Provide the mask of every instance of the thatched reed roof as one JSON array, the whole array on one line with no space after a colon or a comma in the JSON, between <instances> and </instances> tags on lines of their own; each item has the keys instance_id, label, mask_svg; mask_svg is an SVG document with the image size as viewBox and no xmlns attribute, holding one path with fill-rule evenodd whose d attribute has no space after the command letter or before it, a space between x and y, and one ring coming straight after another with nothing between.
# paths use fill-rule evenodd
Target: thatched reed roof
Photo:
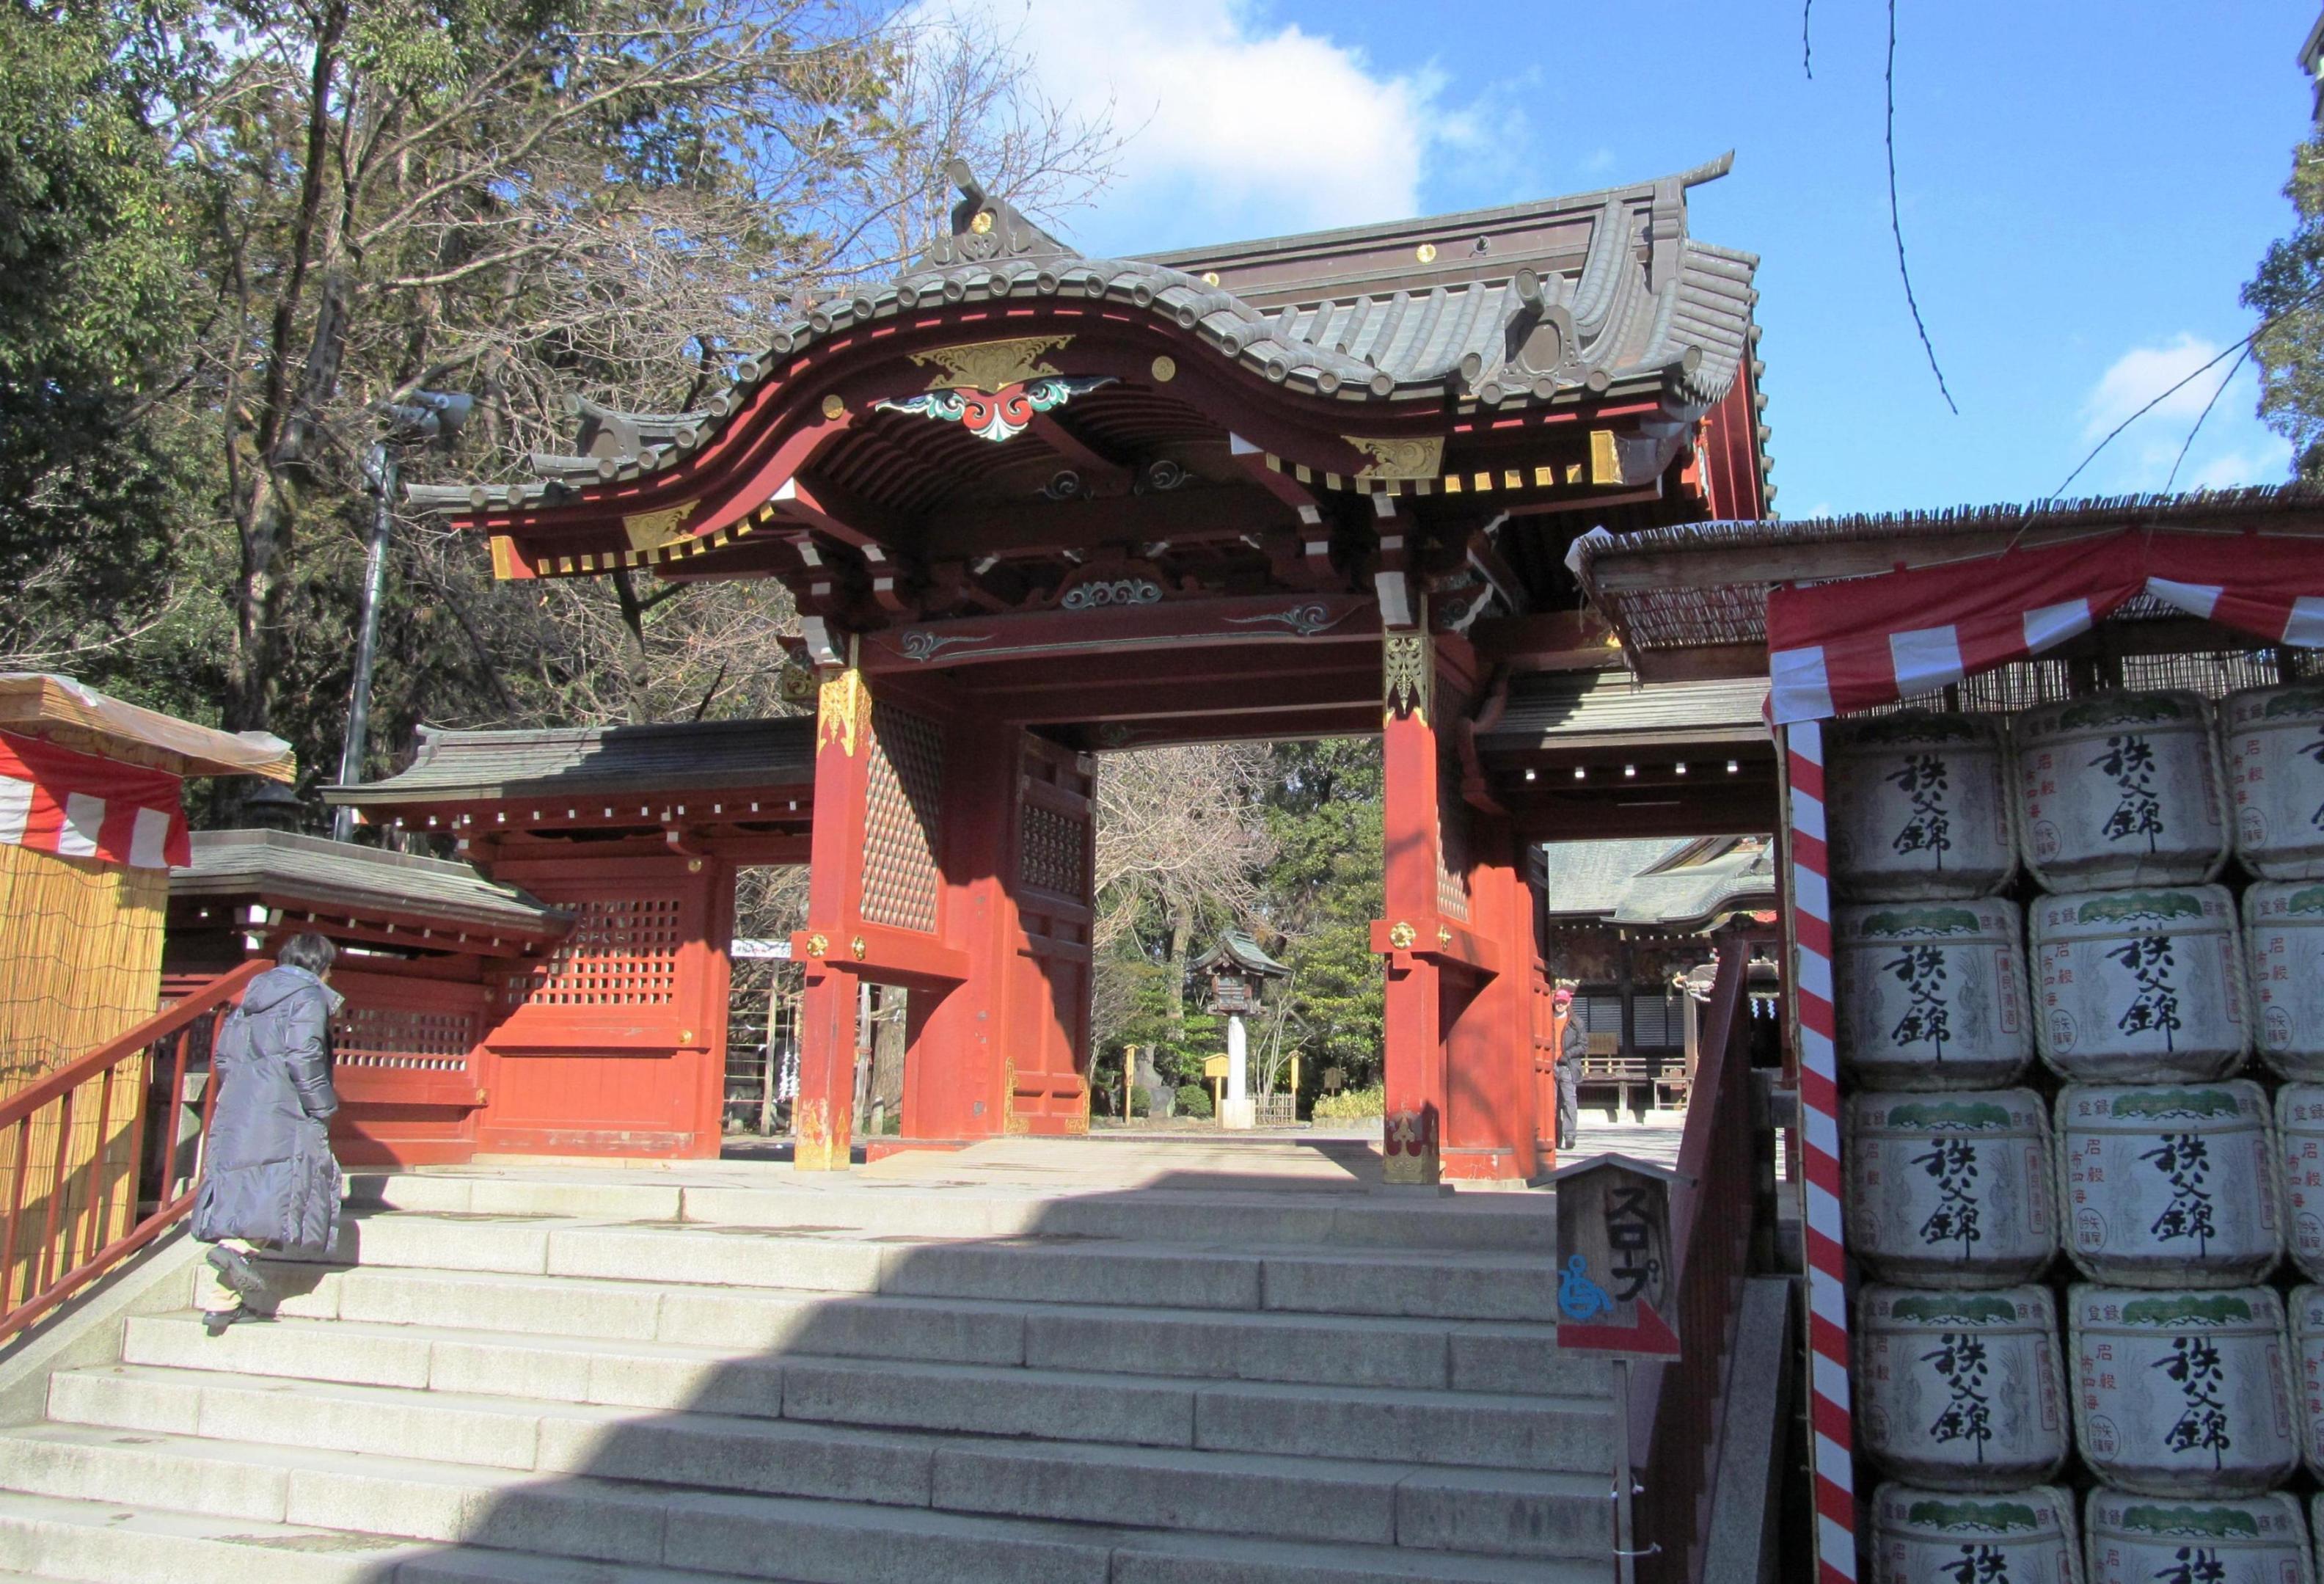
<instances>
[{"instance_id":1,"label":"thatched reed roof","mask_svg":"<svg viewBox=\"0 0 2324 1584\"><path fill-rule=\"evenodd\" d=\"M1727 521L1659 528L1620 535L1592 534L1574 542L1569 562L1591 600L1610 622L1641 675L1661 678L1765 676L1766 597L1776 584L1818 582L1964 562L2131 530L2163 529L2174 533L2324 538L2324 487L2297 483L2176 495L2138 495L1879 514L1856 514L1795 521ZM2172 613L2144 599L2119 613L2130 621Z\"/></svg>"}]
</instances>

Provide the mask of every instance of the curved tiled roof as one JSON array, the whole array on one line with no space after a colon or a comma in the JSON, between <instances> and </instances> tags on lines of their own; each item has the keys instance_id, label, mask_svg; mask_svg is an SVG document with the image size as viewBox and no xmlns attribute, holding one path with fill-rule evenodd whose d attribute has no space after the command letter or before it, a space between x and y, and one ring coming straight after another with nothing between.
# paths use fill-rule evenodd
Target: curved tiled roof
<instances>
[{"instance_id":1,"label":"curved tiled roof","mask_svg":"<svg viewBox=\"0 0 2324 1584\"><path fill-rule=\"evenodd\" d=\"M1546 843L1541 852L1546 911L1554 921L1588 920L1661 929L1699 928L1725 913L1775 906L1773 845L1764 839L1716 838L1706 841L1590 841Z\"/></svg>"},{"instance_id":2,"label":"curved tiled roof","mask_svg":"<svg viewBox=\"0 0 2324 1584\"><path fill-rule=\"evenodd\" d=\"M706 443L784 362L828 337L935 304L1070 296L1132 306L1194 336L1222 359L1296 391L1362 405L1449 392L1508 408L1628 392L1665 395L1679 410L1707 409L1730 390L1750 343L1755 256L1704 244L1684 235L1684 189L1725 173L1731 156L1690 171L1571 198L1155 258L1092 259L1078 254L954 168L964 194L951 236L940 237L914 266L890 282L860 284L821 299L775 331L762 353L737 364L733 381L696 412L625 415L576 399L582 431L575 456L536 455L540 483L407 486L415 506L448 512L556 505L576 487L633 480L675 465ZM1378 259L1415 236L1479 232L1479 244L1516 221L1589 232L1584 248L1436 262L1434 243L1418 244L1422 269L1380 270ZM1197 268L1209 257L1275 257L1295 244L1337 246L1341 254L1272 290L1240 295L1220 285L1221 270ZM1369 268L1348 269L1348 251L1370 245Z\"/></svg>"},{"instance_id":3,"label":"curved tiled roof","mask_svg":"<svg viewBox=\"0 0 2324 1584\"><path fill-rule=\"evenodd\" d=\"M541 902L517 887L488 879L468 865L282 832L238 830L193 833L190 863L171 870L172 897L230 897L261 893L328 910L349 908L378 910L433 920L450 927L492 929L523 936L557 936L570 925L571 912Z\"/></svg>"},{"instance_id":4,"label":"curved tiled roof","mask_svg":"<svg viewBox=\"0 0 2324 1584\"><path fill-rule=\"evenodd\" d=\"M324 788L329 804L367 806L516 797L812 785L814 719L802 716L627 726L484 731L447 731L421 728L419 752L409 768L384 780Z\"/></svg>"}]
</instances>

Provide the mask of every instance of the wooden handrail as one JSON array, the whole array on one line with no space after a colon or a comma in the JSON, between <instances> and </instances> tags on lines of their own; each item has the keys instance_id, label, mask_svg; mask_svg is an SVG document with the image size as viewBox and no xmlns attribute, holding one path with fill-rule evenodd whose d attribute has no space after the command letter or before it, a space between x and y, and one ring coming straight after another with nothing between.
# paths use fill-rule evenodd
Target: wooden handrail
<instances>
[{"instance_id":1,"label":"wooden handrail","mask_svg":"<svg viewBox=\"0 0 2324 1584\"><path fill-rule=\"evenodd\" d=\"M1673 1304L1682 1350L1679 1359L1645 1371L1646 1389L1633 1396L1632 1444L1647 1448L1636 1537L1652 1553L1641 1559L1637 1576L1657 1584L1690 1584L1701 1576L1711 1486L1734 1319L1748 1259L1755 1198L1750 1179L1754 1157L1748 1046L1749 937L1738 931L1722 940L1676 1167L1687 1180L1674 1190L1672 1217Z\"/></svg>"},{"instance_id":2,"label":"wooden handrail","mask_svg":"<svg viewBox=\"0 0 2324 1584\"><path fill-rule=\"evenodd\" d=\"M254 959L205 986L201 990L0 1103L0 1128L7 1128L108 1068L191 1025L205 1014L235 999L246 983L274 965L271 959Z\"/></svg>"},{"instance_id":3,"label":"wooden handrail","mask_svg":"<svg viewBox=\"0 0 2324 1584\"><path fill-rule=\"evenodd\" d=\"M0 1103L0 1137L13 1147L4 1222L0 1224L0 1342L4 1342L156 1238L190 1211L200 1184L199 1161L174 1195L171 1171L179 1145L174 1116L182 1101L194 1031L207 1021L212 1051L220 1022L251 981L275 964L257 958L206 984L171 1007ZM131 1145L125 1172L110 1170L106 1159L122 1066L150 1052L171 1062L165 1101L172 1124L165 1133L153 1209L140 1218L143 1153L154 1084L150 1072L135 1083L126 1134ZM52 1105L56 1110L43 1204L32 1207L40 1220L37 1246L22 1241L36 1119ZM97 1127L88 1160L74 1164L72 1126L77 1102L92 1090ZM124 1192L134 1223L123 1234L99 1246ZM199 1136L206 1137L218 1090L215 1082L205 1084ZM68 1205L76 1177L86 1177L76 1204ZM20 1264L23 1267L23 1297L17 1298Z\"/></svg>"}]
</instances>

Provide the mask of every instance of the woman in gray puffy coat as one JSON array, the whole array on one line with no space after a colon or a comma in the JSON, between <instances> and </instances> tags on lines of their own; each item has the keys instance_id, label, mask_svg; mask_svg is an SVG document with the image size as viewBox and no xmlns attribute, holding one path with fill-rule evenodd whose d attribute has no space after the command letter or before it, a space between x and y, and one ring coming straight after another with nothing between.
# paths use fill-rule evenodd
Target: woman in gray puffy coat
<instances>
[{"instance_id":1,"label":"woman in gray puffy coat","mask_svg":"<svg viewBox=\"0 0 2324 1584\"><path fill-rule=\"evenodd\" d=\"M251 981L239 1008L223 1023L213 1055L211 1081L219 1086L204 1160L204 1174L192 1215L192 1236L213 1245L206 1257L218 1278L202 1302L207 1329L215 1337L248 1312L242 1304L265 1295L265 1279L250 1257L261 1242L293 1257L322 1258L337 1241L342 1176L327 1142L327 1119L338 1107L330 1079L330 1021L343 999L327 986L337 950L323 936L309 932L283 944L275 968Z\"/></svg>"}]
</instances>

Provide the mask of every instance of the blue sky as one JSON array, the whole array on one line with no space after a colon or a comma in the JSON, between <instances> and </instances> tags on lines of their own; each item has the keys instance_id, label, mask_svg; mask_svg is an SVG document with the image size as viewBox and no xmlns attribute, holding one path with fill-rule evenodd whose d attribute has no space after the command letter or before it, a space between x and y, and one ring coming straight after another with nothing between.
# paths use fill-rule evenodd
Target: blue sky
<instances>
[{"instance_id":1,"label":"blue sky","mask_svg":"<svg viewBox=\"0 0 2324 1584\"><path fill-rule=\"evenodd\" d=\"M1768 414L1784 515L2033 498L2051 493L2113 423L2251 327L2236 292L2291 213L2280 192L2310 117L2310 92L2292 57L2318 11L2314 0L2128 0L2114 5L1902 0L1897 70L1897 163L1915 290L1960 416L1947 412L1912 333L1889 236L1882 130L1886 7L1870 0L1816 0L1813 80L1802 74L1799 6L1790 3L1599 5L1349 0L969 0L1014 29L1052 97L1111 115L1132 136L1113 189L1065 226L1090 251L1141 251L1517 201L1672 172L1734 148L1735 173L1692 194L1694 233L1759 254ZM2256 390L2247 370L2221 398L2181 470L2179 485L2273 482L2287 475L2289 449L2252 416ZM2075 493L2160 488L2216 379L2209 376L2125 433L2075 485Z\"/></svg>"}]
</instances>

